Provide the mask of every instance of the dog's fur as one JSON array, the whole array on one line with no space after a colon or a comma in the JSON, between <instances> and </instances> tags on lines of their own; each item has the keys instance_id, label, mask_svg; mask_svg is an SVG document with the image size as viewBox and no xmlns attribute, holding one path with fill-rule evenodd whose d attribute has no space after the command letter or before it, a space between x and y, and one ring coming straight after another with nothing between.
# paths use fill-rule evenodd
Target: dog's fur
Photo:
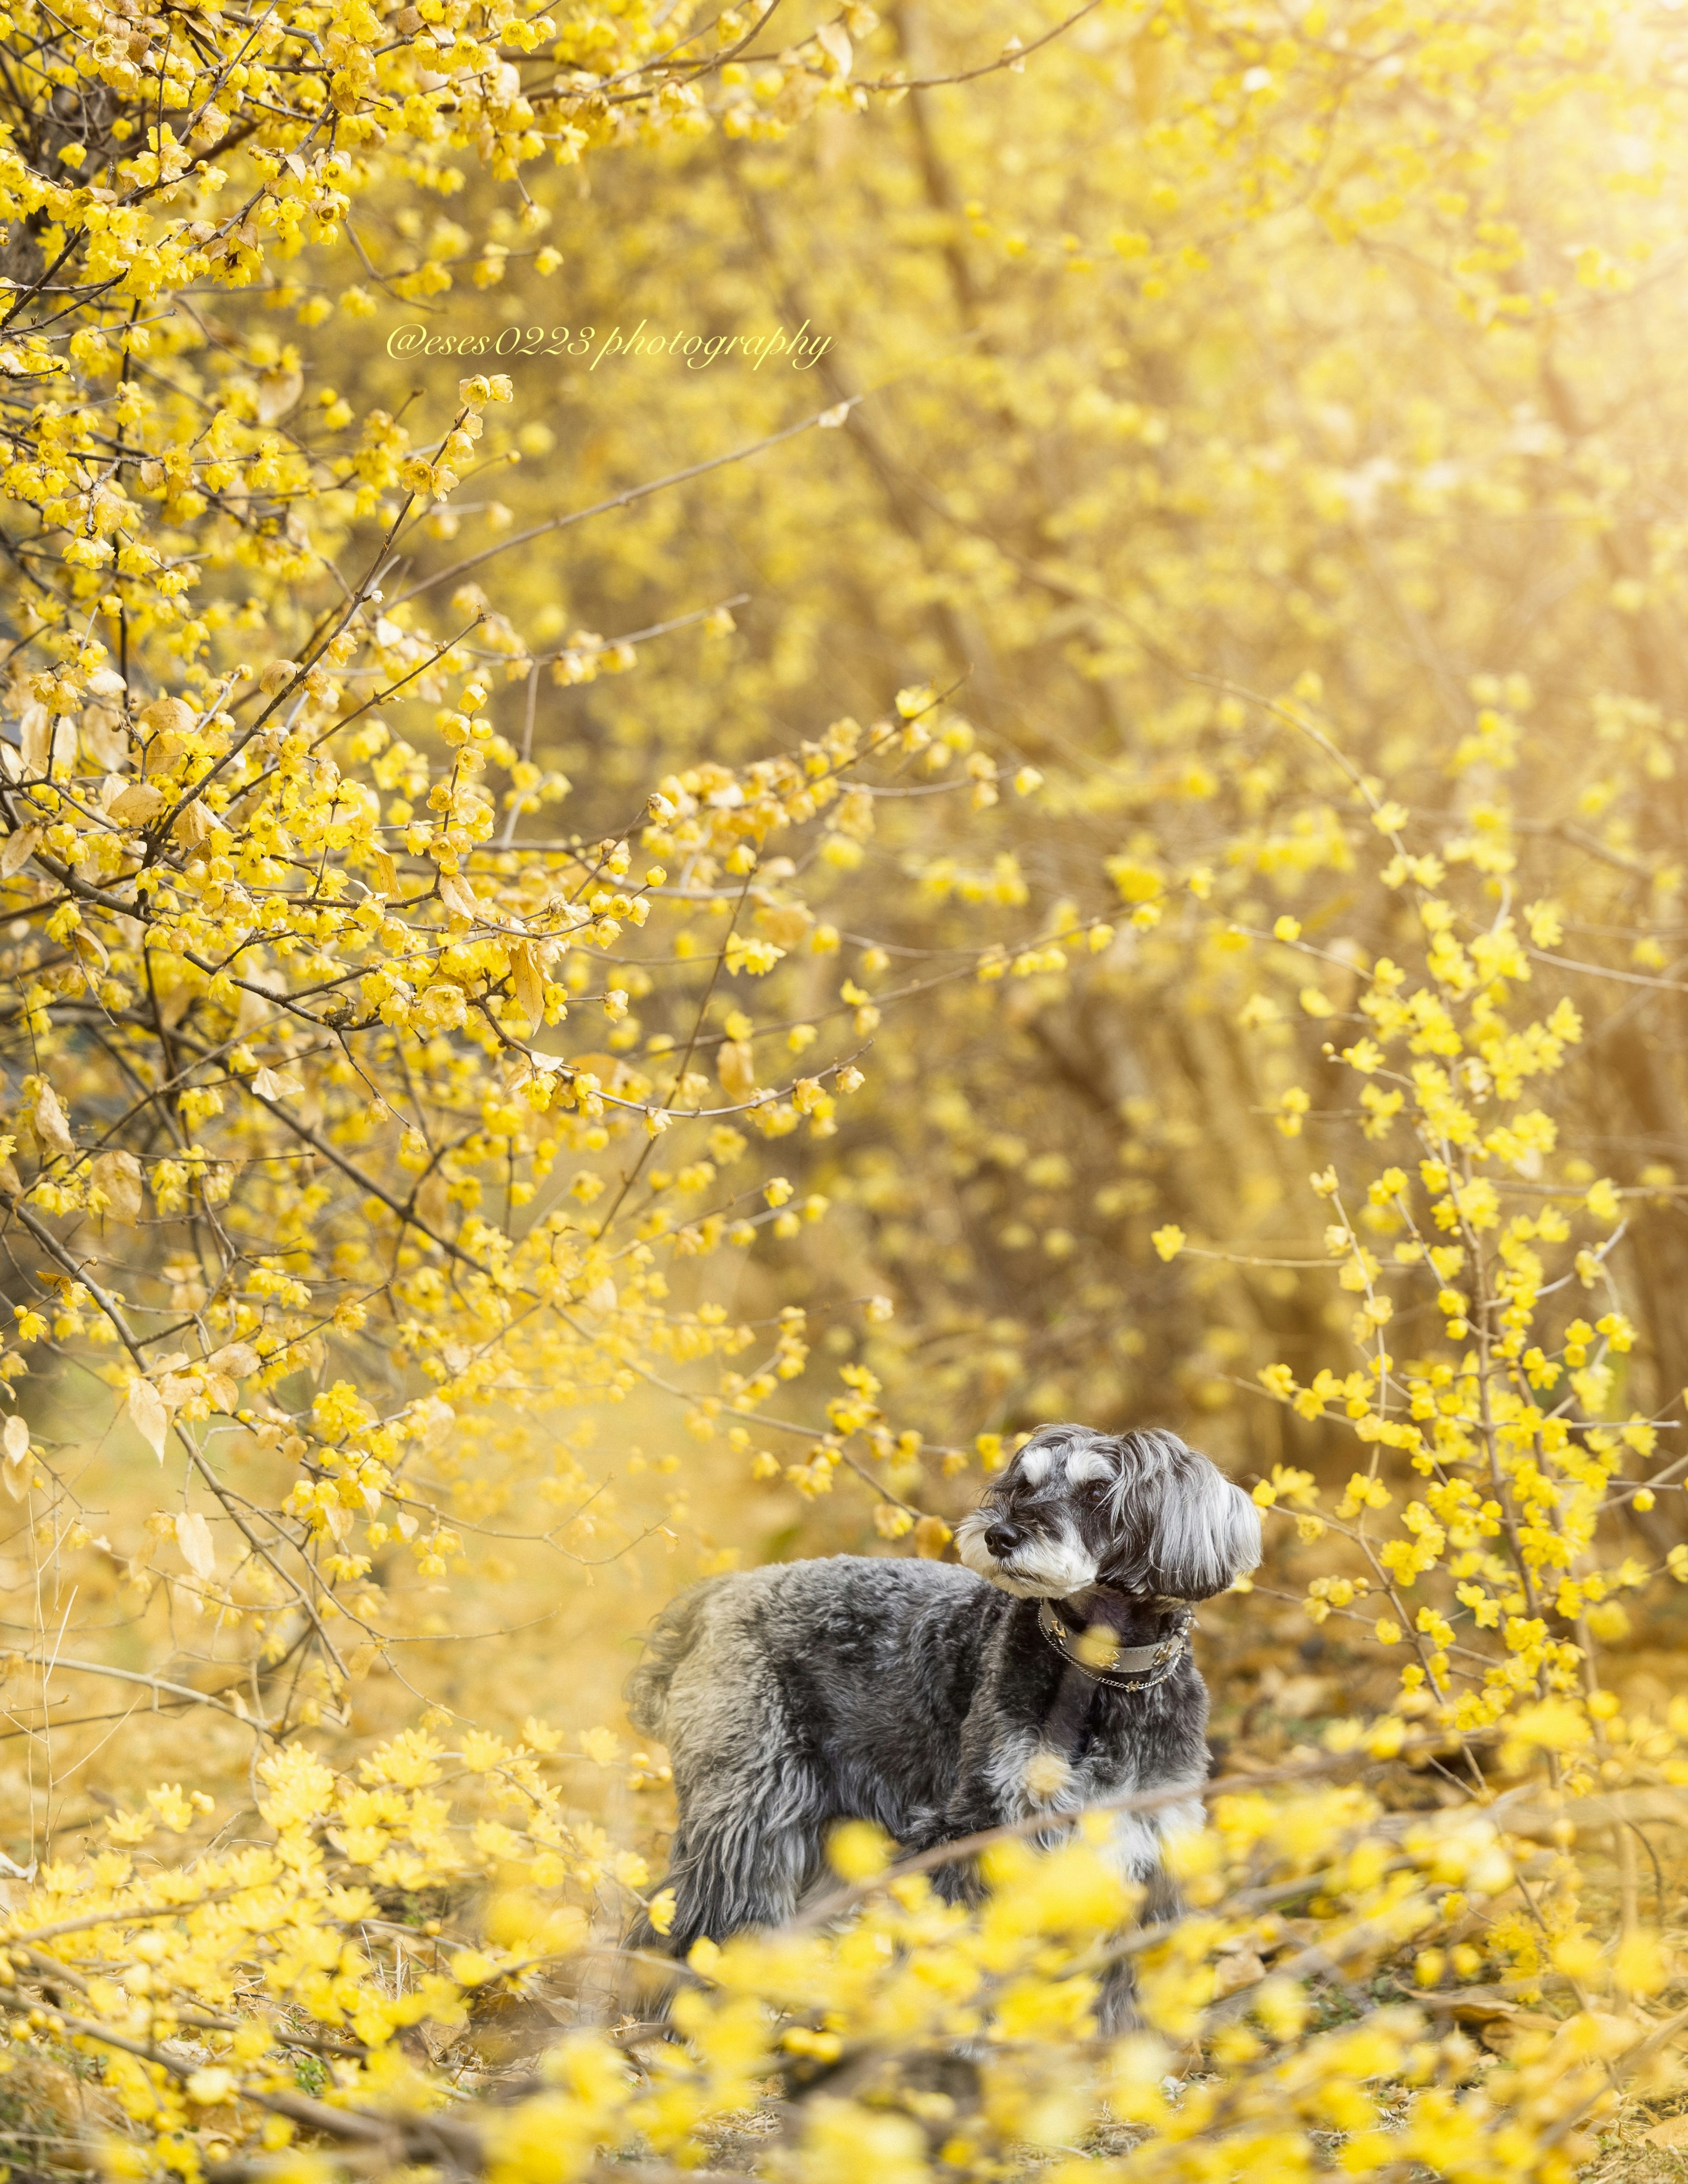
<instances>
[{"instance_id":1,"label":"dog's fur","mask_svg":"<svg viewBox=\"0 0 1688 2184\"><path fill-rule=\"evenodd\" d=\"M1206 1774L1206 1691L1187 1648L1167 1680L1135 1692L1109 1686L1065 1661L1037 1626L1039 1597L1063 1600L1069 1625L1106 1624L1126 1647L1160 1641L1187 1602L1212 1596L1260 1559L1259 1517L1251 1500L1204 1458L1164 1430L1105 1435L1075 1425L1041 1428L959 1528L961 1568L932 1562L842 1557L777 1565L706 1581L677 1598L657 1620L627 1692L630 1718L670 1747L680 1809L668 1877L678 1899L668 1947L682 1956L697 1938L783 1924L824 1876L823 1840L841 1818L875 1819L907 1852L925 1850L980 1830L1145 1790L1196 1789ZM1116 1820L1112 1845L1123 1872L1150 1887L1145 1915L1156 1915L1162 1832L1201 1822L1195 1799ZM952 1900L977 1890L971 1869L959 1865L936 1876Z\"/></svg>"}]
</instances>

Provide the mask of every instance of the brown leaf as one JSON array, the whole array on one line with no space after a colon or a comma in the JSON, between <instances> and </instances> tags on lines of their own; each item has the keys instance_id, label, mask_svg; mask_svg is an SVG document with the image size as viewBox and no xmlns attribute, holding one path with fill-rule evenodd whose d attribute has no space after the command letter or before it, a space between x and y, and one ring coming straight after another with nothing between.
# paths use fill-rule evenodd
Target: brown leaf
<instances>
[{"instance_id":1,"label":"brown leaf","mask_svg":"<svg viewBox=\"0 0 1688 2184\"><path fill-rule=\"evenodd\" d=\"M92 1162L92 1181L105 1196L111 1216L120 1221L131 1226L139 1221L142 1206L142 1171L137 1157L125 1150L103 1153Z\"/></svg>"},{"instance_id":2,"label":"brown leaf","mask_svg":"<svg viewBox=\"0 0 1688 2184\"><path fill-rule=\"evenodd\" d=\"M1221 1998L1260 1981L1265 1975L1265 1967L1259 1955L1252 1950L1243 1950L1221 1958L1215 1968L1215 1997Z\"/></svg>"},{"instance_id":3,"label":"brown leaf","mask_svg":"<svg viewBox=\"0 0 1688 2184\"><path fill-rule=\"evenodd\" d=\"M1510 2060L1521 2043L1530 2042L1538 2052L1545 2043L1543 2036L1552 2036L1557 2031L1558 2021L1543 2013L1520 2009L1510 2015L1485 2018L1476 2028L1477 2037L1487 2049Z\"/></svg>"},{"instance_id":4,"label":"brown leaf","mask_svg":"<svg viewBox=\"0 0 1688 2184\"><path fill-rule=\"evenodd\" d=\"M1642 2134L1644 2142L1668 2150L1688 2150L1688 2114L1682 2114L1668 2119Z\"/></svg>"}]
</instances>

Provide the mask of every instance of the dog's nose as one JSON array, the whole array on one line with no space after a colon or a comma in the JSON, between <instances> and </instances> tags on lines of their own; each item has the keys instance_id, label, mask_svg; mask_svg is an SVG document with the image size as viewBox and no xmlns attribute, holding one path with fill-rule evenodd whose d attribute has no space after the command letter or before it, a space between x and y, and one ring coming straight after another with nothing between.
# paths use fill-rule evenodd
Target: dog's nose
<instances>
[{"instance_id":1,"label":"dog's nose","mask_svg":"<svg viewBox=\"0 0 1688 2184\"><path fill-rule=\"evenodd\" d=\"M1006 1521L998 1521L990 1526L984 1535L986 1546L992 1554L1000 1557L1008 1555L1019 1544L1022 1535L1017 1528Z\"/></svg>"}]
</instances>

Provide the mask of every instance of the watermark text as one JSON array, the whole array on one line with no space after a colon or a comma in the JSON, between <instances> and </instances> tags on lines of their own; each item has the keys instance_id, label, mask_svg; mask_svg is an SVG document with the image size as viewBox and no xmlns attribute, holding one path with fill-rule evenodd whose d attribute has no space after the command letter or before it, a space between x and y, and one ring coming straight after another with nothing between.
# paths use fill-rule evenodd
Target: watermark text
<instances>
[{"instance_id":1,"label":"watermark text","mask_svg":"<svg viewBox=\"0 0 1688 2184\"><path fill-rule=\"evenodd\" d=\"M705 369L723 358L747 364L755 370L767 363L802 370L811 369L831 346L831 338L811 332L807 320L793 333L781 327L762 333L726 335L662 329L643 319L630 328L504 326L496 332L440 330L414 320L394 328L386 341L388 355L395 357L480 357L588 359L590 371L608 361L637 357L677 360L691 370Z\"/></svg>"}]
</instances>

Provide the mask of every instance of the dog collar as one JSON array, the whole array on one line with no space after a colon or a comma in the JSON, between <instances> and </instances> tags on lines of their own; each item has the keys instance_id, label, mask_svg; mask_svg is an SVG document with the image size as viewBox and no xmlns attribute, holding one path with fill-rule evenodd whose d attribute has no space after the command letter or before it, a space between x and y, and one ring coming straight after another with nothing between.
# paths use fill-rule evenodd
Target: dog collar
<instances>
[{"instance_id":1,"label":"dog collar","mask_svg":"<svg viewBox=\"0 0 1688 2184\"><path fill-rule=\"evenodd\" d=\"M1192 1618L1189 1607L1182 1610L1173 1630L1156 1644L1117 1648L1111 1667L1097 1668L1081 1659L1075 1649L1078 1635L1067 1624L1051 1600L1045 1598L1039 1601L1038 1623L1043 1635L1069 1664L1091 1680L1122 1691L1139 1691L1156 1686L1173 1674L1185 1651Z\"/></svg>"}]
</instances>

